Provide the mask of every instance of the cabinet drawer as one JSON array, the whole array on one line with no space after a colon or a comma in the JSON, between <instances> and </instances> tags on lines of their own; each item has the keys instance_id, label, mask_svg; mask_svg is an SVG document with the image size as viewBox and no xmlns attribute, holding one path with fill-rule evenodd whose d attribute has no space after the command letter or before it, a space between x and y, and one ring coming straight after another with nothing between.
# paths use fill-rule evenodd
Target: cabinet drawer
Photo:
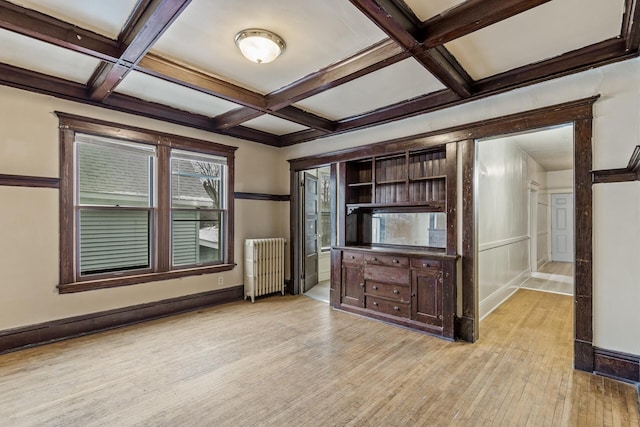
<instances>
[{"instance_id":1,"label":"cabinet drawer","mask_svg":"<svg viewBox=\"0 0 640 427\"><path fill-rule=\"evenodd\" d=\"M417 269L431 269L442 270L442 262L438 260L429 259L425 258L411 258L411 267Z\"/></svg>"},{"instance_id":2,"label":"cabinet drawer","mask_svg":"<svg viewBox=\"0 0 640 427\"><path fill-rule=\"evenodd\" d=\"M367 264L388 266L397 267L406 267L409 265L409 261L407 257L397 256L377 255L373 255L367 254L365 257L365 261Z\"/></svg>"},{"instance_id":3,"label":"cabinet drawer","mask_svg":"<svg viewBox=\"0 0 640 427\"><path fill-rule=\"evenodd\" d=\"M375 311L400 317L409 318L410 316L410 308L409 304L397 301L391 301L384 299L372 296L365 296L365 308Z\"/></svg>"},{"instance_id":4,"label":"cabinet drawer","mask_svg":"<svg viewBox=\"0 0 640 427\"><path fill-rule=\"evenodd\" d=\"M410 282L410 268L398 268L386 266L380 266L367 264L365 265L364 274L364 279L389 283L395 283L408 285Z\"/></svg>"},{"instance_id":5,"label":"cabinet drawer","mask_svg":"<svg viewBox=\"0 0 640 427\"><path fill-rule=\"evenodd\" d=\"M405 286L394 284L384 283L372 281L367 281L365 284L365 292L370 295L375 296L379 296L407 303L410 301L410 291L409 286Z\"/></svg>"},{"instance_id":6,"label":"cabinet drawer","mask_svg":"<svg viewBox=\"0 0 640 427\"><path fill-rule=\"evenodd\" d=\"M363 259L363 254L358 252L347 251L343 251L342 253L342 257L343 263L362 263Z\"/></svg>"}]
</instances>

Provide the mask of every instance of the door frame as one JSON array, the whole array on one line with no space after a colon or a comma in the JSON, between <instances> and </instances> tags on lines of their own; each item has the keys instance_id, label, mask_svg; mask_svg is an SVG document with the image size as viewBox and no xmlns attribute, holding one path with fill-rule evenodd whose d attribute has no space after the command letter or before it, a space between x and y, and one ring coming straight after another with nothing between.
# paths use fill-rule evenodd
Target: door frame
<instances>
[{"instance_id":1,"label":"door frame","mask_svg":"<svg viewBox=\"0 0 640 427\"><path fill-rule=\"evenodd\" d=\"M304 173L310 170L328 166L330 167L330 203L331 219L330 224L331 242L331 246L335 246L336 216L336 163L329 164L321 162L315 163L306 163L299 168L295 168L293 162L290 172L290 239L291 243L290 248L290 279L287 283L287 291L292 294L296 295L303 292L302 280L303 270L302 266L304 262L303 249L304 234L302 229L304 216L304 192L303 181Z\"/></svg>"},{"instance_id":2,"label":"door frame","mask_svg":"<svg viewBox=\"0 0 640 427\"><path fill-rule=\"evenodd\" d=\"M574 134L574 224L575 254L574 285L575 289L574 334L574 365L576 369L593 372L594 368L593 327L593 281L592 258L593 218L591 169L592 165L592 136L593 106L599 98L595 96L445 129L317 155L289 160L291 167L291 188L295 189L298 184L297 175L300 170L332 164L331 177L334 192L336 163L370 156L372 152L391 152L403 149L415 149L455 142L458 146L458 182L461 187L458 200L461 241L458 245L458 251L462 255L460 280L458 285L459 305L456 322L456 336L466 341L475 342L479 337L479 319L477 283L477 261L475 255L477 240L475 221L475 188L477 181L474 177L476 139L572 123ZM293 240L291 259L295 260L295 247L298 240L297 228L299 201L297 191L291 190L291 235ZM296 291L295 272L292 272L292 284L289 288ZM335 219L332 214L332 225Z\"/></svg>"}]
</instances>

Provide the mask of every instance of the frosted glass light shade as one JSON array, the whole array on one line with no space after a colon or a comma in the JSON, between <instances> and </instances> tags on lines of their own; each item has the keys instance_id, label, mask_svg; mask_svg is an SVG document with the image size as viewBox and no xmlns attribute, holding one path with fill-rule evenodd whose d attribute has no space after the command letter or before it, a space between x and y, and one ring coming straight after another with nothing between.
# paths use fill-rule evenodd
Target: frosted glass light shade
<instances>
[{"instance_id":1,"label":"frosted glass light shade","mask_svg":"<svg viewBox=\"0 0 640 427\"><path fill-rule=\"evenodd\" d=\"M244 57L253 62L260 63L269 63L276 59L286 48L285 42L276 34L266 30L256 29L247 29L238 33L235 38L235 42Z\"/></svg>"}]
</instances>

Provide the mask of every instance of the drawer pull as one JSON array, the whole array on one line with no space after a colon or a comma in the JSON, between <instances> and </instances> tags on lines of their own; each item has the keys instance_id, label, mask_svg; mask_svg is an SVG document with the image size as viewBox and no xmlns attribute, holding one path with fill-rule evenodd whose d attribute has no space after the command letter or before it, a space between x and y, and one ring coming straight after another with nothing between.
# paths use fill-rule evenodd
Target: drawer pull
<instances>
[{"instance_id":1,"label":"drawer pull","mask_svg":"<svg viewBox=\"0 0 640 427\"><path fill-rule=\"evenodd\" d=\"M423 267L426 267L427 268L431 266L429 263L423 263Z\"/></svg>"},{"instance_id":2,"label":"drawer pull","mask_svg":"<svg viewBox=\"0 0 640 427\"><path fill-rule=\"evenodd\" d=\"M377 290L378 288L378 287L374 285L373 287L372 285L372 289L374 290Z\"/></svg>"},{"instance_id":3,"label":"drawer pull","mask_svg":"<svg viewBox=\"0 0 640 427\"><path fill-rule=\"evenodd\" d=\"M394 289L393 292L395 294L399 294L400 293L398 289Z\"/></svg>"},{"instance_id":4,"label":"drawer pull","mask_svg":"<svg viewBox=\"0 0 640 427\"><path fill-rule=\"evenodd\" d=\"M374 258L373 256L372 261L378 261L378 260L375 256Z\"/></svg>"},{"instance_id":5,"label":"drawer pull","mask_svg":"<svg viewBox=\"0 0 640 427\"><path fill-rule=\"evenodd\" d=\"M373 304L374 306L378 306L379 304L379 303L374 301Z\"/></svg>"},{"instance_id":6,"label":"drawer pull","mask_svg":"<svg viewBox=\"0 0 640 427\"><path fill-rule=\"evenodd\" d=\"M398 262L399 264L399 260L395 259L394 258L392 262L397 264Z\"/></svg>"},{"instance_id":7,"label":"drawer pull","mask_svg":"<svg viewBox=\"0 0 640 427\"><path fill-rule=\"evenodd\" d=\"M398 306L394 306L394 310L396 311L400 311L400 308Z\"/></svg>"},{"instance_id":8,"label":"drawer pull","mask_svg":"<svg viewBox=\"0 0 640 427\"><path fill-rule=\"evenodd\" d=\"M350 256L351 259L355 259L355 256L353 255Z\"/></svg>"},{"instance_id":9,"label":"drawer pull","mask_svg":"<svg viewBox=\"0 0 640 427\"><path fill-rule=\"evenodd\" d=\"M364 287L364 283L360 283L359 285L360 287Z\"/></svg>"},{"instance_id":10,"label":"drawer pull","mask_svg":"<svg viewBox=\"0 0 640 427\"><path fill-rule=\"evenodd\" d=\"M412 297L416 297L416 293L415 292L411 294Z\"/></svg>"}]
</instances>

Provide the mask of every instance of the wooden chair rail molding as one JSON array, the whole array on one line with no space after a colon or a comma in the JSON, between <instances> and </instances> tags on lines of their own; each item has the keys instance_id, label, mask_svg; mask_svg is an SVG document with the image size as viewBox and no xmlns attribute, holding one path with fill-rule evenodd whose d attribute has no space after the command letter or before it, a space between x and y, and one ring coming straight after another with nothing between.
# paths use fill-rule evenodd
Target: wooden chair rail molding
<instances>
[{"instance_id":1,"label":"wooden chair rail molding","mask_svg":"<svg viewBox=\"0 0 640 427\"><path fill-rule=\"evenodd\" d=\"M45 188L59 188L59 178L45 177L32 176L14 175L0 174L0 186L17 186L22 187Z\"/></svg>"},{"instance_id":2,"label":"wooden chair rail molding","mask_svg":"<svg viewBox=\"0 0 640 427\"><path fill-rule=\"evenodd\" d=\"M592 180L593 184L602 183L627 182L631 181L640 180L640 144L634 148L631 158L626 168L612 169L598 170L592 171Z\"/></svg>"}]
</instances>

